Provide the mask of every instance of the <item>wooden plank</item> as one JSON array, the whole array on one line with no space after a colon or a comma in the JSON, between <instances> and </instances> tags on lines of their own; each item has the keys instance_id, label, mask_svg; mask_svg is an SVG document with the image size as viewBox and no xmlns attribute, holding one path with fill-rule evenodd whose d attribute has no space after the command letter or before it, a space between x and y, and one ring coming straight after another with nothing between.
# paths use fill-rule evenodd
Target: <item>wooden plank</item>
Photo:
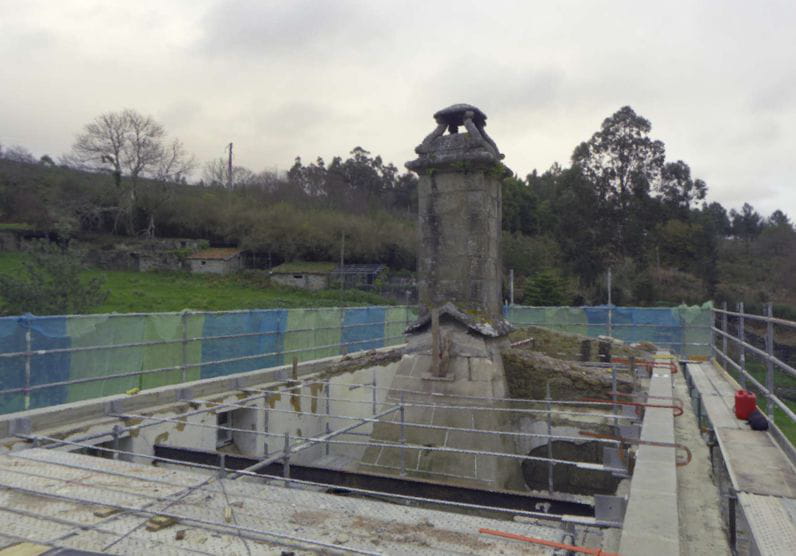
<instances>
[{"instance_id":1,"label":"wooden plank","mask_svg":"<svg viewBox=\"0 0 796 556\"><path fill-rule=\"evenodd\" d=\"M27 542L22 542L0 550L0 556L38 556L52 550L52 546L38 544Z\"/></svg>"},{"instance_id":2,"label":"wooden plank","mask_svg":"<svg viewBox=\"0 0 796 556\"><path fill-rule=\"evenodd\" d=\"M738 490L756 494L796 498L796 471L786 456L766 432L748 430L718 429L717 436L734 485Z\"/></svg>"},{"instance_id":3,"label":"wooden plank","mask_svg":"<svg viewBox=\"0 0 796 556\"><path fill-rule=\"evenodd\" d=\"M727 390L720 385L725 380L718 376L709 364L689 364L688 369L694 385L701 396L703 412L706 414L714 429L723 428L729 428L740 429L744 427L744 422L737 419L734 414L734 395L730 400L720 392Z\"/></svg>"},{"instance_id":4,"label":"wooden plank","mask_svg":"<svg viewBox=\"0 0 796 556\"><path fill-rule=\"evenodd\" d=\"M747 521L757 552L763 556L770 555L791 554L796 543L796 526L791 516L796 505L796 470L787 456L767 432L750 430L746 422L736 418L734 414L734 395L738 386L732 377L722 370L708 363L688 366L694 385L702 397L702 407L712 424L734 488L738 490L739 504Z\"/></svg>"},{"instance_id":5,"label":"wooden plank","mask_svg":"<svg viewBox=\"0 0 796 556\"><path fill-rule=\"evenodd\" d=\"M737 419L732 411L727 407L725 402L720 396L714 395L702 396L702 404L703 410L706 415L715 429L721 428L742 429L745 427L745 422Z\"/></svg>"},{"instance_id":6,"label":"wooden plank","mask_svg":"<svg viewBox=\"0 0 796 556\"><path fill-rule=\"evenodd\" d=\"M704 396L711 395L719 395L719 394L713 385L708 379L702 370L700 365L689 365L689 373L692 379L693 386Z\"/></svg>"},{"instance_id":7,"label":"wooden plank","mask_svg":"<svg viewBox=\"0 0 796 556\"><path fill-rule=\"evenodd\" d=\"M734 397L736 390L736 385L733 378L724 371L716 367L711 363L700 364L701 368L707 378L719 394L734 401Z\"/></svg>"}]
</instances>

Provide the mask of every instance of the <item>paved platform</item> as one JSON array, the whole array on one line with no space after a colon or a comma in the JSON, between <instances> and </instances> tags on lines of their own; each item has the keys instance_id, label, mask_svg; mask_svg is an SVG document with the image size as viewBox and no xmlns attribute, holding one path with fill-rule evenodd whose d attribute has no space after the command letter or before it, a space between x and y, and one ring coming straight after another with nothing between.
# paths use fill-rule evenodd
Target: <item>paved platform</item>
<instances>
[{"instance_id":1,"label":"paved platform","mask_svg":"<svg viewBox=\"0 0 796 556\"><path fill-rule=\"evenodd\" d=\"M637 451L635 466L631 480L630 491L621 538L619 553L625 556L657 554L678 555L680 550L677 491L676 459L675 448L642 444ZM673 412L671 408L646 408L640 438L644 441L674 444ZM657 367L650 378L649 396L672 397L672 378L668 368Z\"/></svg>"},{"instance_id":2,"label":"paved platform","mask_svg":"<svg viewBox=\"0 0 796 556\"><path fill-rule=\"evenodd\" d=\"M292 488L242 479L234 481L179 469L132 463L45 449L31 449L0 456L0 540L7 545L22 540L46 545L121 554L280 554L286 545L298 554L318 553L401 554L550 554L551 549L479 535L478 528L483 527L560 542L562 533L559 529L424 509ZM176 520L157 531L147 524L155 515Z\"/></svg>"},{"instance_id":3,"label":"paved platform","mask_svg":"<svg viewBox=\"0 0 796 556\"><path fill-rule=\"evenodd\" d=\"M751 430L745 421L737 419L734 414L734 395L738 386L730 376L711 362L686 365L694 389L698 392L701 410L713 429L734 489L738 494L739 506L749 526L751 535L760 555L792 555L796 546L796 468L769 432Z\"/></svg>"}]
</instances>

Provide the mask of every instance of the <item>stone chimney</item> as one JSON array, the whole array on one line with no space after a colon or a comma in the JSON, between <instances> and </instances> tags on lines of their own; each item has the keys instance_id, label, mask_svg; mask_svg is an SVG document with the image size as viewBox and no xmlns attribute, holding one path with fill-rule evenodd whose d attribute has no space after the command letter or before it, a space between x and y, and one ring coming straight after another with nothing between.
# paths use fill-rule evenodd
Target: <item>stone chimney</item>
<instances>
[{"instance_id":1,"label":"stone chimney","mask_svg":"<svg viewBox=\"0 0 796 556\"><path fill-rule=\"evenodd\" d=\"M388 403L409 403L403 413L407 423L433 426L424 428L407 426L407 443L449 448L455 451L407 452L403 461L397 448L369 447L362 456L362 470L400 470L401 474L424 479L448 478L461 485L489 489L524 489L519 461L499 457L485 452L514 453L513 437L497 435L469 435L455 429L464 427L495 431L512 429L505 412L484 410L486 406L502 407L508 391L501 357L511 327L502 317L500 237L501 227L501 181L509 173L495 144L484 131L486 116L477 107L459 103L434 114L438 127L415 149L419 157L405 165L419 175L419 252L418 275L421 315L407 330L411 333L387 395ZM382 444L397 441L401 432L395 418L374 424L372 438ZM455 453L475 449L484 453Z\"/></svg>"},{"instance_id":2,"label":"stone chimney","mask_svg":"<svg viewBox=\"0 0 796 556\"><path fill-rule=\"evenodd\" d=\"M413 328L425 328L431 309L438 309L488 337L501 335L509 329L502 317L502 264L500 252L501 222L501 181L512 173L500 162L504 157L484 129L487 117L479 108L468 104L456 104L434 113L437 126L415 150L419 157L405 166L419 175L419 204L418 227L419 239L418 282L421 317Z\"/></svg>"}]
</instances>

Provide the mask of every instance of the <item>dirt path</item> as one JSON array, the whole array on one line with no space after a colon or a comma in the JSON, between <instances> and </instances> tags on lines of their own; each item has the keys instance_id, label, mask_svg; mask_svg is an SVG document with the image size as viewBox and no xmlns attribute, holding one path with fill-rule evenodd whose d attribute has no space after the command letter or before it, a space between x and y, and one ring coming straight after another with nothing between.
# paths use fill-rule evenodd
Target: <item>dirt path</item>
<instances>
[{"instance_id":1,"label":"dirt path","mask_svg":"<svg viewBox=\"0 0 796 556\"><path fill-rule=\"evenodd\" d=\"M684 402L684 414L674 419L675 425L675 441L687 446L692 451L692 460L689 465L677 468L678 496L678 507L680 531L680 550L682 556L699 555L730 555L729 547L720 514L720 504L719 493L713 479L709 451L699 432L695 415L690 404L686 383L681 372L674 375L674 395Z\"/></svg>"}]
</instances>

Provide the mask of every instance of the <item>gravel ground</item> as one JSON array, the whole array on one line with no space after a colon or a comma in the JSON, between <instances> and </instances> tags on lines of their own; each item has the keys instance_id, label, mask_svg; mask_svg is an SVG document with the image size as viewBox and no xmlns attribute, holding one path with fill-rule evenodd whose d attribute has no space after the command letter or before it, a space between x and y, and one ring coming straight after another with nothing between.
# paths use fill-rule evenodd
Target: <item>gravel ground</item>
<instances>
[{"instance_id":1,"label":"gravel ground","mask_svg":"<svg viewBox=\"0 0 796 556\"><path fill-rule=\"evenodd\" d=\"M689 465L677 468L679 522L680 528L680 550L682 556L699 555L730 555L726 532L721 519L719 491L715 483L711 468L709 450L699 431L695 414L690 403L686 384L681 372L674 375L674 395L684 402L684 415L675 418L675 441L687 446L692 451L692 460Z\"/></svg>"}]
</instances>

